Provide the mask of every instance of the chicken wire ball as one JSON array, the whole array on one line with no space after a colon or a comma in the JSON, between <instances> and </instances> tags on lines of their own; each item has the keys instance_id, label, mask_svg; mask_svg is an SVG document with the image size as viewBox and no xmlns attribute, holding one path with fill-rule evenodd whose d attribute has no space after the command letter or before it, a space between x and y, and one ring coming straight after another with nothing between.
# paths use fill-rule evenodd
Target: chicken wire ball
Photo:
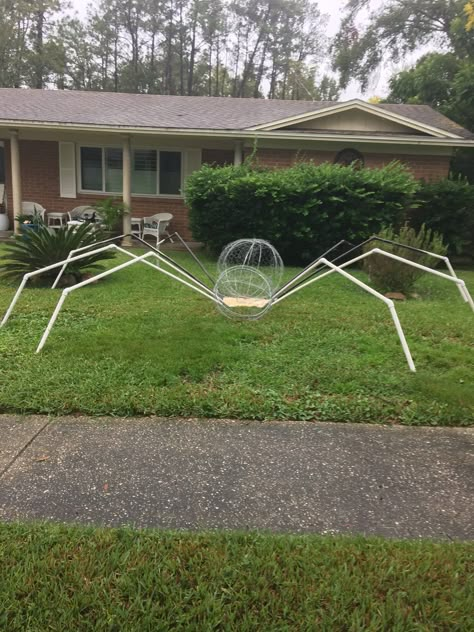
<instances>
[{"instance_id":1,"label":"chicken wire ball","mask_svg":"<svg viewBox=\"0 0 474 632\"><path fill-rule=\"evenodd\" d=\"M261 239L251 238L247 238L237 240L225 246L220 255L217 264L219 274L229 268L237 266L243 266L250 267L257 270L263 274L267 279L273 293L280 285L284 269L283 261L277 250L267 241Z\"/></svg>"},{"instance_id":2,"label":"chicken wire ball","mask_svg":"<svg viewBox=\"0 0 474 632\"><path fill-rule=\"evenodd\" d=\"M219 300L218 307L219 311L229 318L241 320L255 320L261 318L271 306L272 298L272 288L268 279L258 268L241 265L226 268L220 273L214 288L214 293Z\"/></svg>"}]
</instances>

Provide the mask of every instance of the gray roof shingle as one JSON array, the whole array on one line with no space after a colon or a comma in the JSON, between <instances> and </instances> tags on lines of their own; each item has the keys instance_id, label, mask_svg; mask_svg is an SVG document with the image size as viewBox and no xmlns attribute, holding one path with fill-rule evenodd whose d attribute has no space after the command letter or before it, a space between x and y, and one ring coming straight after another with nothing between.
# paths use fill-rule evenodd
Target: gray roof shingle
<instances>
[{"instance_id":1,"label":"gray roof shingle","mask_svg":"<svg viewBox=\"0 0 474 632\"><path fill-rule=\"evenodd\" d=\"M101 92L66 91L2 88L0 92L0 120L65 124L77 124L119 127L144 127L163 129L242 130L281 119L324 109L335 102L325 102L270 100L246 98L240 99L221 97L195 97ZM427 106L421 105L397 105L382 104L375 106L459 135L464 138L474 138L473 134Z\"/></svg>"}]
</instances>

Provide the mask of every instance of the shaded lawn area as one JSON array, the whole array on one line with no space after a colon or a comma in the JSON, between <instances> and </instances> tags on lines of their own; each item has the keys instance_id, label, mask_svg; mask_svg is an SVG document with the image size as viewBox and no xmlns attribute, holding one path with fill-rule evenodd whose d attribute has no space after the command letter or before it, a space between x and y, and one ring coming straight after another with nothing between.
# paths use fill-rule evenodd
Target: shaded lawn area
<instances>
[{"instance_id":1,"label":"shaded lawn area","mask_svg":"<svg viewBox=\"0 0 474 632\"><path fill-rule=\"evenodd\" d=\"M420 280L417 290L421 297L396 306L417 367L416 375L409 371L386 305L335 274L279 304L258 322L233 322L220 315L211 302L144 266L136 265L69 296L42 354L34 352L60 294L60 290L26 289L7 326L0 330L0 412L71 413L126 415L146 414L241 418L385 422L420 424L466 425L474 423L474 315L461 299L454 284L428 275ZM0 313L5 312L16 285L2 280L0 284ZM185 253L172 253L174 257L198 274L199 270ZM459 272L474 293L474 271ZM355 273L366 280L363 272Z\"/></svg>"},{"instance_id":2,"label":"shaded lawn area","mask_svg":"<svg viewBox=\"0 0 474 632\"><path fill-rule=\"evenodd\" d=\"M329 630L333 631L424 630L470 630L473 602L471 591L473 545L466 543L403 542L361 537L289 536L248 533L188 533L39 525L0 525L0 628L11 631L36 630L190 630Z\"/></svg>"}]
</instances>

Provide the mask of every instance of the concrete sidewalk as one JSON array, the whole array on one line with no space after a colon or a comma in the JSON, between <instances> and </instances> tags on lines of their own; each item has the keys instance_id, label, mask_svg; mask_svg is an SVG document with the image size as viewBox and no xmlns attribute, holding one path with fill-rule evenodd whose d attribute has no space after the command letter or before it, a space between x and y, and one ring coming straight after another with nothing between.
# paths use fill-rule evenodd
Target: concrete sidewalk
<instances>
[{"instance_id":1,"label":"concrete sidewalk","mask_svg":"<svg viewBox=\"0 0 474 632\"><path fill-rule=\"evenodd\" d=\"M112 419L24 417L0 415L0 520L44 519L89 524L145 526L196 529L266 529L285 532L358 533L397 537L472 538L474 429L384 427L355 424L172 420L153 418Z\"/></svg>"}]
</instances>

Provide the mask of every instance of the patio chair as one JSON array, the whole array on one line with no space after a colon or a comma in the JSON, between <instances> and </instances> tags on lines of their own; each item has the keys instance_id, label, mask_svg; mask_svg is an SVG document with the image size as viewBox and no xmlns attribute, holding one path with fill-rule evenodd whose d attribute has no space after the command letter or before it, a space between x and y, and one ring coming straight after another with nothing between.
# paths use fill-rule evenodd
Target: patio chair
<instances>
[{"instance_id":1,"label":"patio chair","mask_svg":"<svg viewBox=\"0 0 474 632\"><path fill-rule=\"evenodd\" d=\"M102 216L97 212L95 208L88 205L82 205L75 208L68 212L68 222L82 222L86 220L94 220L94 224L102 228L104 227L103 220Z\"/></svg>"},{"instance_id":2,"label":"patio chair","mask_svg":"<svg viewBox=\"0 0 474 632\"><path fill-rule=\"evenodd\" d=\"M32 216L39 215L44 223L46 209L40 204L35 202L27 201L22 201L22 214L25 215Z\"/></svg>"},{"instance_id":3,"label":"patio chair","mask_svg":"<svg viewBox=\"0 0 474 632\"><path fill-rule=\"evenodd\" d=\"M167 228L174 216L170 213L157 213L155 215L143 218L144 221L142 233L142 239L145 239L145 235L151 235L156 238L157 243L163 235L170 236Z\"/></svg>"},{"instance_id":4,"label":"patio chair","mask_svg":"<svg viewBox=\"0 0 474 632\"><path fill-rule=\"evenodd\" d=\"M67 213L68 215L69 221L72 221L84 219L84 215L91 216L95 212L94 208L88 205L84 205L80 206L77 206Z\"/></svg>"}]
</instances>

